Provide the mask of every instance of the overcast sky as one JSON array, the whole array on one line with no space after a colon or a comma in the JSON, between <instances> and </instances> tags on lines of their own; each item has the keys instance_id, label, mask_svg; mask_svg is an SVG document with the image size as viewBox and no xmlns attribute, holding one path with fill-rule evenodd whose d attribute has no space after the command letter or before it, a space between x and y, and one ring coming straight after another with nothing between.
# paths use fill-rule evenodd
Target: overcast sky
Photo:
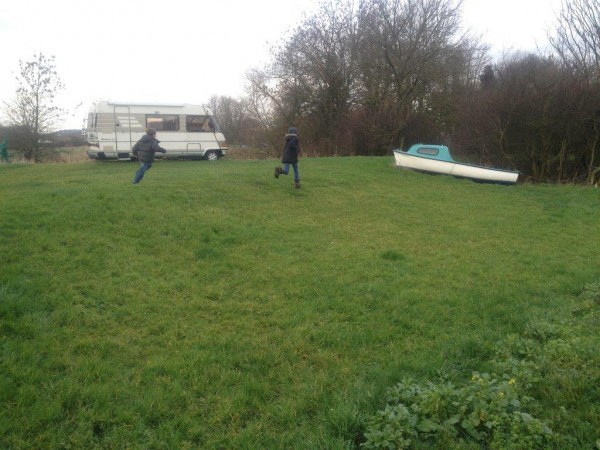
<instances>
[{"instance_id":1,"label":"overcast sky","mask_svg":"<svg viewBox=\"0 0 600 450\"><path fill-rule=\"evenodd\" d=\"M156 1L152 0L0 0L0 101L13 97L16 86L14 79L19 59L29 59L36 51L55 56L57 69L66 87L59 100L61 106L73 112L62 126L78 129L90 103L97 99L146 102L205 103L212 94L237 96L243 93L245 71L267 61L270 46L276 43L297 25L303 14L316 8L319 0L257 0L251 1L205 0ZM483 37L495 55L510 49L533 50L546 44L546 32L552 25L562 0L464 0L464 25Z\"/></svg>"}]
</instances>

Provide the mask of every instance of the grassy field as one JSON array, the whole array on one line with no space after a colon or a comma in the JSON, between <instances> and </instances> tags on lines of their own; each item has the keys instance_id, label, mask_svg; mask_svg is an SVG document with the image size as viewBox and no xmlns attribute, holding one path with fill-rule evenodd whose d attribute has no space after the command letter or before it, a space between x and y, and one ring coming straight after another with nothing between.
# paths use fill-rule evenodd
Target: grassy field
<instances>
[{"instance_id":1,"label":"grassy field","mask_svg":"<svg viewBox=\"0 0 600 450\"><path fill-rule=\"evenodd\" d=\"M273 179L274 161L158 162L137 187L130 184L137 165L126 163L0 165L0 447L75 448L347 448L361 441L366 416L382 407L385 389L406 376L424 380L441 370L465 374L485 368L495 343L511 332L520 332L531 317L560 316L585 284L600 278L600 190L573 186L496 186L395 170L391 158L325 158L300 161L303 188L295 191L290 178Z\"/></svg>"}]
</instances>

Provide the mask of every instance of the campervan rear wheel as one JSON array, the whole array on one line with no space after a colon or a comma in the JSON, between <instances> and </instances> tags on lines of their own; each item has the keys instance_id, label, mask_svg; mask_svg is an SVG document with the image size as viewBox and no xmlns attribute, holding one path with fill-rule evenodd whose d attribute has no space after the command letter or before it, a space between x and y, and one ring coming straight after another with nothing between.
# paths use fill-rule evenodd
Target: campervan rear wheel
<instances>
[{"instance_id":1,"label":"campervan rear wheel","mask_svg":"<svg viewBox=\"0 0 600 450\"><path fill-rule=\"evenodd\" d=\"M212 151L207 153L206 159L211 161L215 161L217 160L219 155L218 156L217 152Z\"/></svg>"}]
</instances>

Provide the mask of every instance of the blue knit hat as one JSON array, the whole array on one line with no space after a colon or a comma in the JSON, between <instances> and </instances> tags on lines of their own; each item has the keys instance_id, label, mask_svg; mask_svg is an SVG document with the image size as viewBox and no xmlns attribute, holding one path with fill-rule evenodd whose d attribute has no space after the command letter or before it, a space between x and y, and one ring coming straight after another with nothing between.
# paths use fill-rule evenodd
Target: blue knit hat
<instances>
[{"instance_id":1,"label":"blue knit hat","mask_svg":"<svg viewBox=\"0 0 600 450\"><path fill-rule=\"evenodd\" d=\"M289 135L297 135L297 129L294 127L289 127L287 133Z\"/></svg>"}]
</instances>

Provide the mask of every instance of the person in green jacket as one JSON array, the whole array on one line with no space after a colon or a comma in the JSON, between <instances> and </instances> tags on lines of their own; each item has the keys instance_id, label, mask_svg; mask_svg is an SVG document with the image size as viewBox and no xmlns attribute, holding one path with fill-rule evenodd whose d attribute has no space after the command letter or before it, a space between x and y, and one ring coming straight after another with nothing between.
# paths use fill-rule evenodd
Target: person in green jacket
<instances>
[{"instance_id":1,"label":"person in green jacket","mask_svg":"<svg viewBox=\"0 0 600 450\"><path fill-rule=\"evenodd\" d=\"M7 143L7 138L5 137L0 144L0 160L2 160L6 162L9 162L8 156Z\"/></svg>"}]
</instances>

